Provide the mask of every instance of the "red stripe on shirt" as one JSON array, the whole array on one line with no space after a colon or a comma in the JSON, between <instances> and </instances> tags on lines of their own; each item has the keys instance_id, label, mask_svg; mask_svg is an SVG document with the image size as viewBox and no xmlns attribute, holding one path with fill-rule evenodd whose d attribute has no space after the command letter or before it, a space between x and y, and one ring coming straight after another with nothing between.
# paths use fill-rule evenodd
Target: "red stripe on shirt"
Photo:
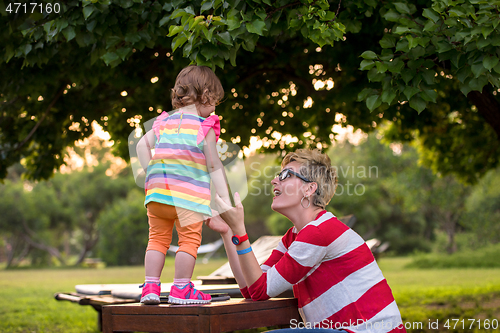
<instances>
[{"instance_id":1,"label":"red stripe on shirt","mask_svg":"<svg viewBox=\"0 0 500 333\"><path fill-rule=\"evenodd\" d=\"M364 327L364 323L368 321L394 301L394 299L391 293L387 293L388 285L385 279L384 279L372 287L362 295L359 299L343 308L328 318L329 322L351 322L355 325L360 324Z\"/></svg>"}]
</instances>

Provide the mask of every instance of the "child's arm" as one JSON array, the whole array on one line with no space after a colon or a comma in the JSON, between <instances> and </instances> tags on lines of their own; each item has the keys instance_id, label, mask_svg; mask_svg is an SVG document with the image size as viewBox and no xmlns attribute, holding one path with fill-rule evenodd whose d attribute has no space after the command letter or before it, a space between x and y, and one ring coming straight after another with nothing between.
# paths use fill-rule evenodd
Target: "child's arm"
<instances>
[{"instance_id":1,"label":"child's arm","mask_svg":"<svg viewBox=\"0 0 500 333\"><path fill-rule=\"evenodd\" d=\"M150 130L141 138L137 145L136 149L138 158L142 168L146 172L150 161L152 157L151 152L151 147L154 147L155 141L155 135L154 130Z\"/></svg>"},{"instance_id":2,"label":"child's arm","mask_svg":"<svg viewBox=\"0 0 500 333\"><path fill-rule=\"evenodd\" d=\"M205 138L204 147L204 152L206 159L207 169L210 174L212 180L216 191L223 200L231 207L231 203L228 190L228 185L226 179L225 171L221 161L220 160L216 147L216 139L214 130L210 129L207 134Z\"/></svg>"}]
</instances>

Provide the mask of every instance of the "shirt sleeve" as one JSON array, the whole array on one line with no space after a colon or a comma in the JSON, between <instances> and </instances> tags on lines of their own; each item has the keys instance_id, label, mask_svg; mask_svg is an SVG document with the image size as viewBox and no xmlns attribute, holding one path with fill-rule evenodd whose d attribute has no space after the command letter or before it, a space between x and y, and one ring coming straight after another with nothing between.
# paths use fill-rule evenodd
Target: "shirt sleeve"
<instances>
[{"instance_id":1,"label":"shirt sleeve","mask_svg":"<svg viewBox=\"0 0 500 333\"><path fill-rule=\"evenodd\" d=\"M216 142L219 138L220 134L220 124L219 117L216 115L211 115L204 120L200 127L200 129L197 136L197 144L201 143L204 139L208 133L210 129L213 129L215 133L216 137Z\"/></svg>"},{"instance_id":2,"label":"shirt sleeve","mask_svg":"<svg viewBox=\"0 0 500 333\"><path fill-rule=\"evenodd\" d=\"M325 236L314 226L307 226L299 232L296 238L276 264L270 268L253 284L248 289L253 300L263 300L276 296L289 289L295 284L305 277L310 270L316 265L322 261L326 254L328 244L324 244Z\"/></svg>"},{"instance_id":3,"label":"shirt sleeve","mask_svg":"<svg viewBox=\"0 0 500 333\"><path fill-rule=\"evenodd\" d=\"M162 121L168 117L169 115L167 112L163 111L155 120L152 127L156 136L157 141L159 140L160 136L160 129Z\"/></svg>"}]
</instances>

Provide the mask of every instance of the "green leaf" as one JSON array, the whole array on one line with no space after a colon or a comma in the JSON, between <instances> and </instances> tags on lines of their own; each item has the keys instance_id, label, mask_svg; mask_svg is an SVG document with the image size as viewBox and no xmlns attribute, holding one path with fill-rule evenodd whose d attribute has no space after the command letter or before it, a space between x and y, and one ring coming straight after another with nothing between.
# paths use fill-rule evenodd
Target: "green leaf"
<instances>
[{"instance_id":1,"label":"green leaf","mask_svg":"<svg viewBox=\"0 0 500 333\"><path fill-rule=\"evenodd\" d=\"M371 88L364 88L358 95L357 97L357 101L362 101L366 99L369 95L376 93L376 90L375 90Z\"/></svg>"},{"instance_id":2,"label":"green leaf","mask_svg":"<svg viewBox=\"0 0 500 333\"><path fill-rule=\"evenodd\" d=\"M412 86L407 86L404 90L403 92L409 101L415 94L416 94L420 92L420 89L417 88Z\"/></svg>"},{"instance_id":3,"label":"green leaf","mask_svg":"<svg viewBox=\"0 0 500 333\"><path fill-rule=\"evenodd\" d=\"M96 8L92 5L89 5L85 7L84 6L83 11L84 19L87 20L89 16L93 13Z\"/></svg>"},{"instance_id":4,"label":"green leaf","mask_svg":"<svg viewBox=\"0 0 500 333\"><path fill-rule=\"evenodd\" d=\"M436 98L437 100L438 95L436 91L432 89L428 89L421 92L420 95L424 101L436 103Z\"/></svg>"},{"instance_id":5,"label":"green leaf","mask_svg":"<svg viewBox=\"0 0 500 333\"><path fill-rule=\"evenodd\" d=\"M380 46L383 48L392 48L396 46L396 39L395 37L388 34L386 34L379 42Z\"/></svg>"},{"instance_id":6,"label":"green leaf","mask_svg":"<svg viewBox=\"0 0 500 333\"><path fill-rule=\"evenodd\" d=\"M498 64L494 67L494 71L499 74L500 74L500 63Z\"/></svg>"},{"instance_id":7,"label":"green leaf","mask_svg":"<svg viewBox=\"0 0 500 333\"><path fill-rule=\"evenodd\" d=\"M169 28L169 35L168 33L167 37L171 37L175 35L184 30L182 26L177 26L171 25Z\"/></svg>"},{"instance_id":8,"label":"green leaf","mask_svg":"<svg viewBox=\"0 0 500 333\"><path fill-rule=\"evenodd\" d=\"M209 1L205 1L201 7L201 12L207 11L208 10L212 8L212 1L208 0Z\"/></svg>"},{"instance_id":9,"label":"green leaf","mask_svg":"<svg viewBox=\"0 0 500 333\"><path fill-rule=\"evenodd\" d=\"M112 48L114 46L122 41L122 39L120 37L116 36L110 36L106 38L106 49Z\"/></svg>"},{"instance_id":10,"label":"green leaf","mask_svg":"<svg viewBox=\"0 0 500 333\"><path fill-rule=\"evenodd\" d=\"M499 62L499 60L497 56L488 55L484 57L483 61L483 65L487 70L491 72L491 71Z\"/></svg>"},{"instance_id":11,"label":"green leaf","mask_svg":"<svg viewBox=\"0 0 500 333\"><path fill-rule=\"evenodd\" d=\"M407 69L403 69L401 72L401 76L405 83L406 84L414 77L415 73L414 71Z\"/></svg>"},{"instance_id":12,"label":"green leaf","mask_svg":"<svg viewBox=\"0 0 500 333\"><path fill-rule=\"evenodd\" d=\"M431 32L435 31L438 27L438 24L435 23L429 20L424 26L423 31L426 32L428 31Z\"/></svg>"},{"instance_id":13,"label":"green leaf","mask_svg":"<svg viewBox=\"0 0 500 333\"><path fill-rule=\"evenodd\" d=\"M135 32L131 33L130 33L125 36L125 41L126 41L130 43L136 43L140 41L141 39L139 33Z\"/></svg>"},{"instance_id":14,"label":"green leaf","mask_svg":"<svg viewBox=\"0 0 500 333\"><path fill-rule=\"evenodd\" d=\"M440 17L438 13L437 13L433 10L429 8L425 8L423 11L422 15L427 18L431 20L433 21L431 22L437 23L440 19Z\"/></svg>"},{"instance_id":15,"label":"green leaf","mask_svg":"<svg viewBox=\"0 0 500 333\"><path fill-rule=\"evenodd\" d=\"M383 73L379 73L376 68L371 68L373 69L370 69L367 75L368 78L370 82L380 82L385 76L385 74Z\"/></svg>"},{"instance_id":16,"label":"green leaf","mask_svg":"<svg viewBox=\"0 0 500 333\"><path fill-rule=\"evenodd\" d=\"M97 21L95 20L90 21L89 24L88 22L86 26L88 31L91 32L93 31L97 23Z\"/></svg>"},{"instance_id":17,"label":"green leaf","mask_svg":"<svg viewBox=\"0 0 500 333\"><path fill-rule=\"evenodd\" d=\"M425 69L421 71L421 74L426 84L431 85L435 83L435 71L430 69Z\"/></svg>"},{"instance_id":18,"label":"green leaf","mask_svg":"<svg viewBox=\"0 0 500 333\"><path fill-rule=\"evenodd\" d=\"M264 30L266 26L264 21L262 20L253 20L255 21L246 23L247 30L252 33L254 33L263 36L263 30Z\"/></svg>"},{"instance_id":19,"label":"green leaf","mask_svg":"<svg viewBox=\"0 0 500 333\"><path fill-rule=\"evenodd\" d=\"M394 5L399 13L406 14L411 14L410 9L406 3L394 3Z\"/></svg>"},{"instance_id":20,"label":"green leaf","mask_svg":"<svg viewBox=\"0 0 500 333\"><path fill-rule=\"evenodd\" d=\"M402 34L411 32L411 30L406 26L397 26L394 32L394 33L398 34Z\"/></svg>"},{"instance_id":21,"label":"green leaf","mask_svg":"<svg viewBox=\"0 0 500 333\"><path fill-rule=\"evenodd\" d=\"M207 61L211 59L213 57L218 54L218 47L210 43L205 43L201 48L201 53L207 60Z\"/></svg>"},{"instance_id":22,"label":"green leaf","mask_svg":"<svg viewBox=\"0 0 500 333\"><path fill-rule=\"evenodd\" d=\"M480 63L476 63L471 66L472 73L474 74L475 78L477 78L487 71L487 69L483 64L483 62L478 62Z\"/></svg>"},{"instance_id":23,"label":"green leaf","mask_svg":"<svg viewBox=\"0 0 500 333\"><path fill-rule=\"evenodd\" d=\"M386 12L383 16L387 21L393 22L397 22L401 16L400 14L395 11L391 9L390 10Z\"/></svg>"},{"instance_id":24,"label":"green leaf","mask_svg":"<svg viewBox=\"0 0 500 333\"><path fill-rule=\"evenodd\" d=\"M169 20L170 22L170 15L165 15L159 22L159 26L161 27L167 23Z\"/></svg>"},{"instance_id":25,"label":"green leaf","mask_svg":"<svg viewBox=\"0 0 500 333\"><path fill-rule=\"evenodd\" d=\"M230 62L233 67L236 67L236 58L237 52L240 46L240 44L235 44L235 46L230 49Z\"/></svg>"},{"instance_id":26,"label":"green leaf","mask_svg":"<svg viewBox=\"0 0 500 333\"><path fill-rule=\"evenodd\" d=\"M62 19L57 20L56 25L57 30L60 31L61 31L66 28L69 24L67 19L62 18Z\"/></svg>"},{"instance_id":27,"label":"green leaf","mask_svg":"<svg viewBox=\"0 0 500 333\"><path fill-rule=\"evenodd\" d=\"M464 83L466 79L470 76L471 72L471 68L467 66L468 67L464 67L458 71L457 75L457 79L462 83Z\"/></svg>"},{"instance_id":28,"label":"green leaf","mask_svg":"<svg viewBox=\"0 0 500 333\"><path fill-rule=\"evenodd\" d=\"M68 42L74 38L75 38L76 34L73 26L68 26L67 28L63 30L63 34L66 39Z\"/></svg>"},{"instance_id":29,"label":"green leaf","mask_svg":"<svg viewBox=\"0 0 500 333\"><path fill-rule=\"evenodd\" d=\"M377 61L376 64L377 72L380 73L384 73L386 72L388 68L387 64L383 62Z\"/></svg>"},{"instance_id":30,"label":"green leaf","mask_svg":"<svg viewBox=\"0 0 500 333\"><path fill-rule=\"evenodd\" d=\"M369 51L365 51L359 56L362 57L364 59L370 60L377 59L378 57L376 53L368 50Z\"/></svg>"},{"instance_id":31,"label":"green leaf","mask_svg":"<svg viewBox=\"0 0 500 333\"><path fill-rule=\"evenodd\" d=\"M25 45L21 47L22 52L25 56L29 54L30 53L32 49L32 45L30 44L25 44Z\"/></svg>"},{"instance_id":32,"label":"green leaf","mask_svg":"<svg viewBox=\"0 0 500 333\"><path fill-rule=\"evenodd\" d=\"M370 111L371 112L375 109L380 106L382 102L379 95L372 95L366 99L366 105Z\"/></svg>"},{"instance_id":33,"label":"green leaf","mask_svg":"<svg viewBox=\"0 0 500 333\"><path fill-rule=\"evenodd\" d=\"M472 78L469 82L470 88L473 90L482 92L484 86L488 83L488 78L484 75L476 78Z\"/></svg>"},{"instance_id":34,"label":"green leaf","mask_svg":"<svg viewBox=\"0 0 500 333\"><path fill-rule=\"evenodd\" d=\"M414 96L409 102L410 107L414 109L419 113L421 113L426 107L426 102L421 98L417 95L418 96Z\"/></svg>"},{"instance_id":35,"label":"green leaf","mask_svg":"<svg viewBox=\"0 0 500 333\"><path fill-rule=\"evenodd\" d=\"M360 70L368 70L375 66L375 62L372 60L362 60L360 64Z\"/></svg>"},{"instance_id":36,"label":"green leaf","mask_svg":"<svg viewBox=\"0 0 500 333\"><path fill-rule=\"evenodd\" d=\"M236 29L240 27L241 25L241 20L237 18L239 17L233 16L232 16L227 19L228 27L228 31L231 31Z\"/></svg>"},{"instance_id":37,"label":"green leaf","mask_svg":"<svg viewBox=\"0 0 500 333\"><path fill-rule=\"evenodd\" d=\"M232 46L231 40L231 36L230 36L229 32L226 31L226 32L216 34L216 39L225 44L228 45Z\"/></svg>"},{"instance_id":38,"label":"green leaf","mask_svg":"<svg viewBox=\"0 0 500 333\"><path fill-rule=\"evenodd\" d=\"M393 60L388 62L388 70L392 73L400 73L403 68L405 65L404 61L400 60L402 59L398 57Z\"/></svg>"},{"instance_id":39,"label":"green leaf","mask_svg":"<svg viewBox=\"0 0 500 333\"><path fill-rule=\"evenodd\" d=\"M396 93L394 91L390 90L384 90L381 95L381 98L382 102L387 103L389 106L396 97Z\"/></svg>"},{"instance_id":40,"label":"green leaf","mask_svg":"<svg viewBox=\"0 0 500 333\"><path fill-rule=\"evenodd\" d=\"M468 94L472 89L470 86L469 82L465 83L467 84L462 84L460 87L461 92L462 92L466 97Z\"/></svg>"},{"instance_id":41,"label":"green leaf","mask_svg":"<svg viewBox=\"0 0 500 333\"><path fill-rule=\"evenodd\" d=\"M485 26L487 27L482 27L481 30L482 33L484 38L486 39L494 30L494 28L490 26L491 27Z\"/></svg>"},{"instance_id":42,"label":"green leaf","mask_svg":"<svg viewBox=\"0 0 500 333\"><path fill-rule=\"evenodd\" d=\"M178 35L173 39L172 44L172 49L175 53L175 50L183 45L188 39L185 35Z\"/></svg>"},{"instance_id":43,"label":"green leaf","mask_svg":"<svg viewBox=\"0 0 500 333\"><path fill-rule=\"evenodd\" d=\"M108 66L110 63L119 59L119 56L114 52L108 52L101 57Z\"/></svg>"},{"instance_id":44,"label":"green leaf","mask_svg":"<svg viewBox=\"0 0 500 333\"><path fill-rule=\"evenodd\" d=\"M125 60L128 54L132 53L132 48L130 47L122 47L118 49L117 48L116 52L121 59L124 60Z\"/></svg>"}]
</instances>

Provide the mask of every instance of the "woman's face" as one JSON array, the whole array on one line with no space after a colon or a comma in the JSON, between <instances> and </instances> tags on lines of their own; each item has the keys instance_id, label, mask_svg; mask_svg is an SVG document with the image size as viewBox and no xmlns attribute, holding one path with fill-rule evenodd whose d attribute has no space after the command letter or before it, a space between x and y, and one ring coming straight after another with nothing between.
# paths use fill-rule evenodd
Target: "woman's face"
<instances>
[{"instance_id":1,"label":"woman's face","mask_svg":"<svg viewBox=\"0 0 500 333\"><path fill-rule=\"evenodd\" d=\"M299 205L301 200L304 196L305 191L307 188L307 183L292 174L281 182L276 176L272 181L274 197L271 207L274 211L278 212L288 217L287 214L288 210L295 208ZM282 170L289 169L299 174L300 165L299 162L293 161L286 165Z\"/></svg>"}]
</instances>

